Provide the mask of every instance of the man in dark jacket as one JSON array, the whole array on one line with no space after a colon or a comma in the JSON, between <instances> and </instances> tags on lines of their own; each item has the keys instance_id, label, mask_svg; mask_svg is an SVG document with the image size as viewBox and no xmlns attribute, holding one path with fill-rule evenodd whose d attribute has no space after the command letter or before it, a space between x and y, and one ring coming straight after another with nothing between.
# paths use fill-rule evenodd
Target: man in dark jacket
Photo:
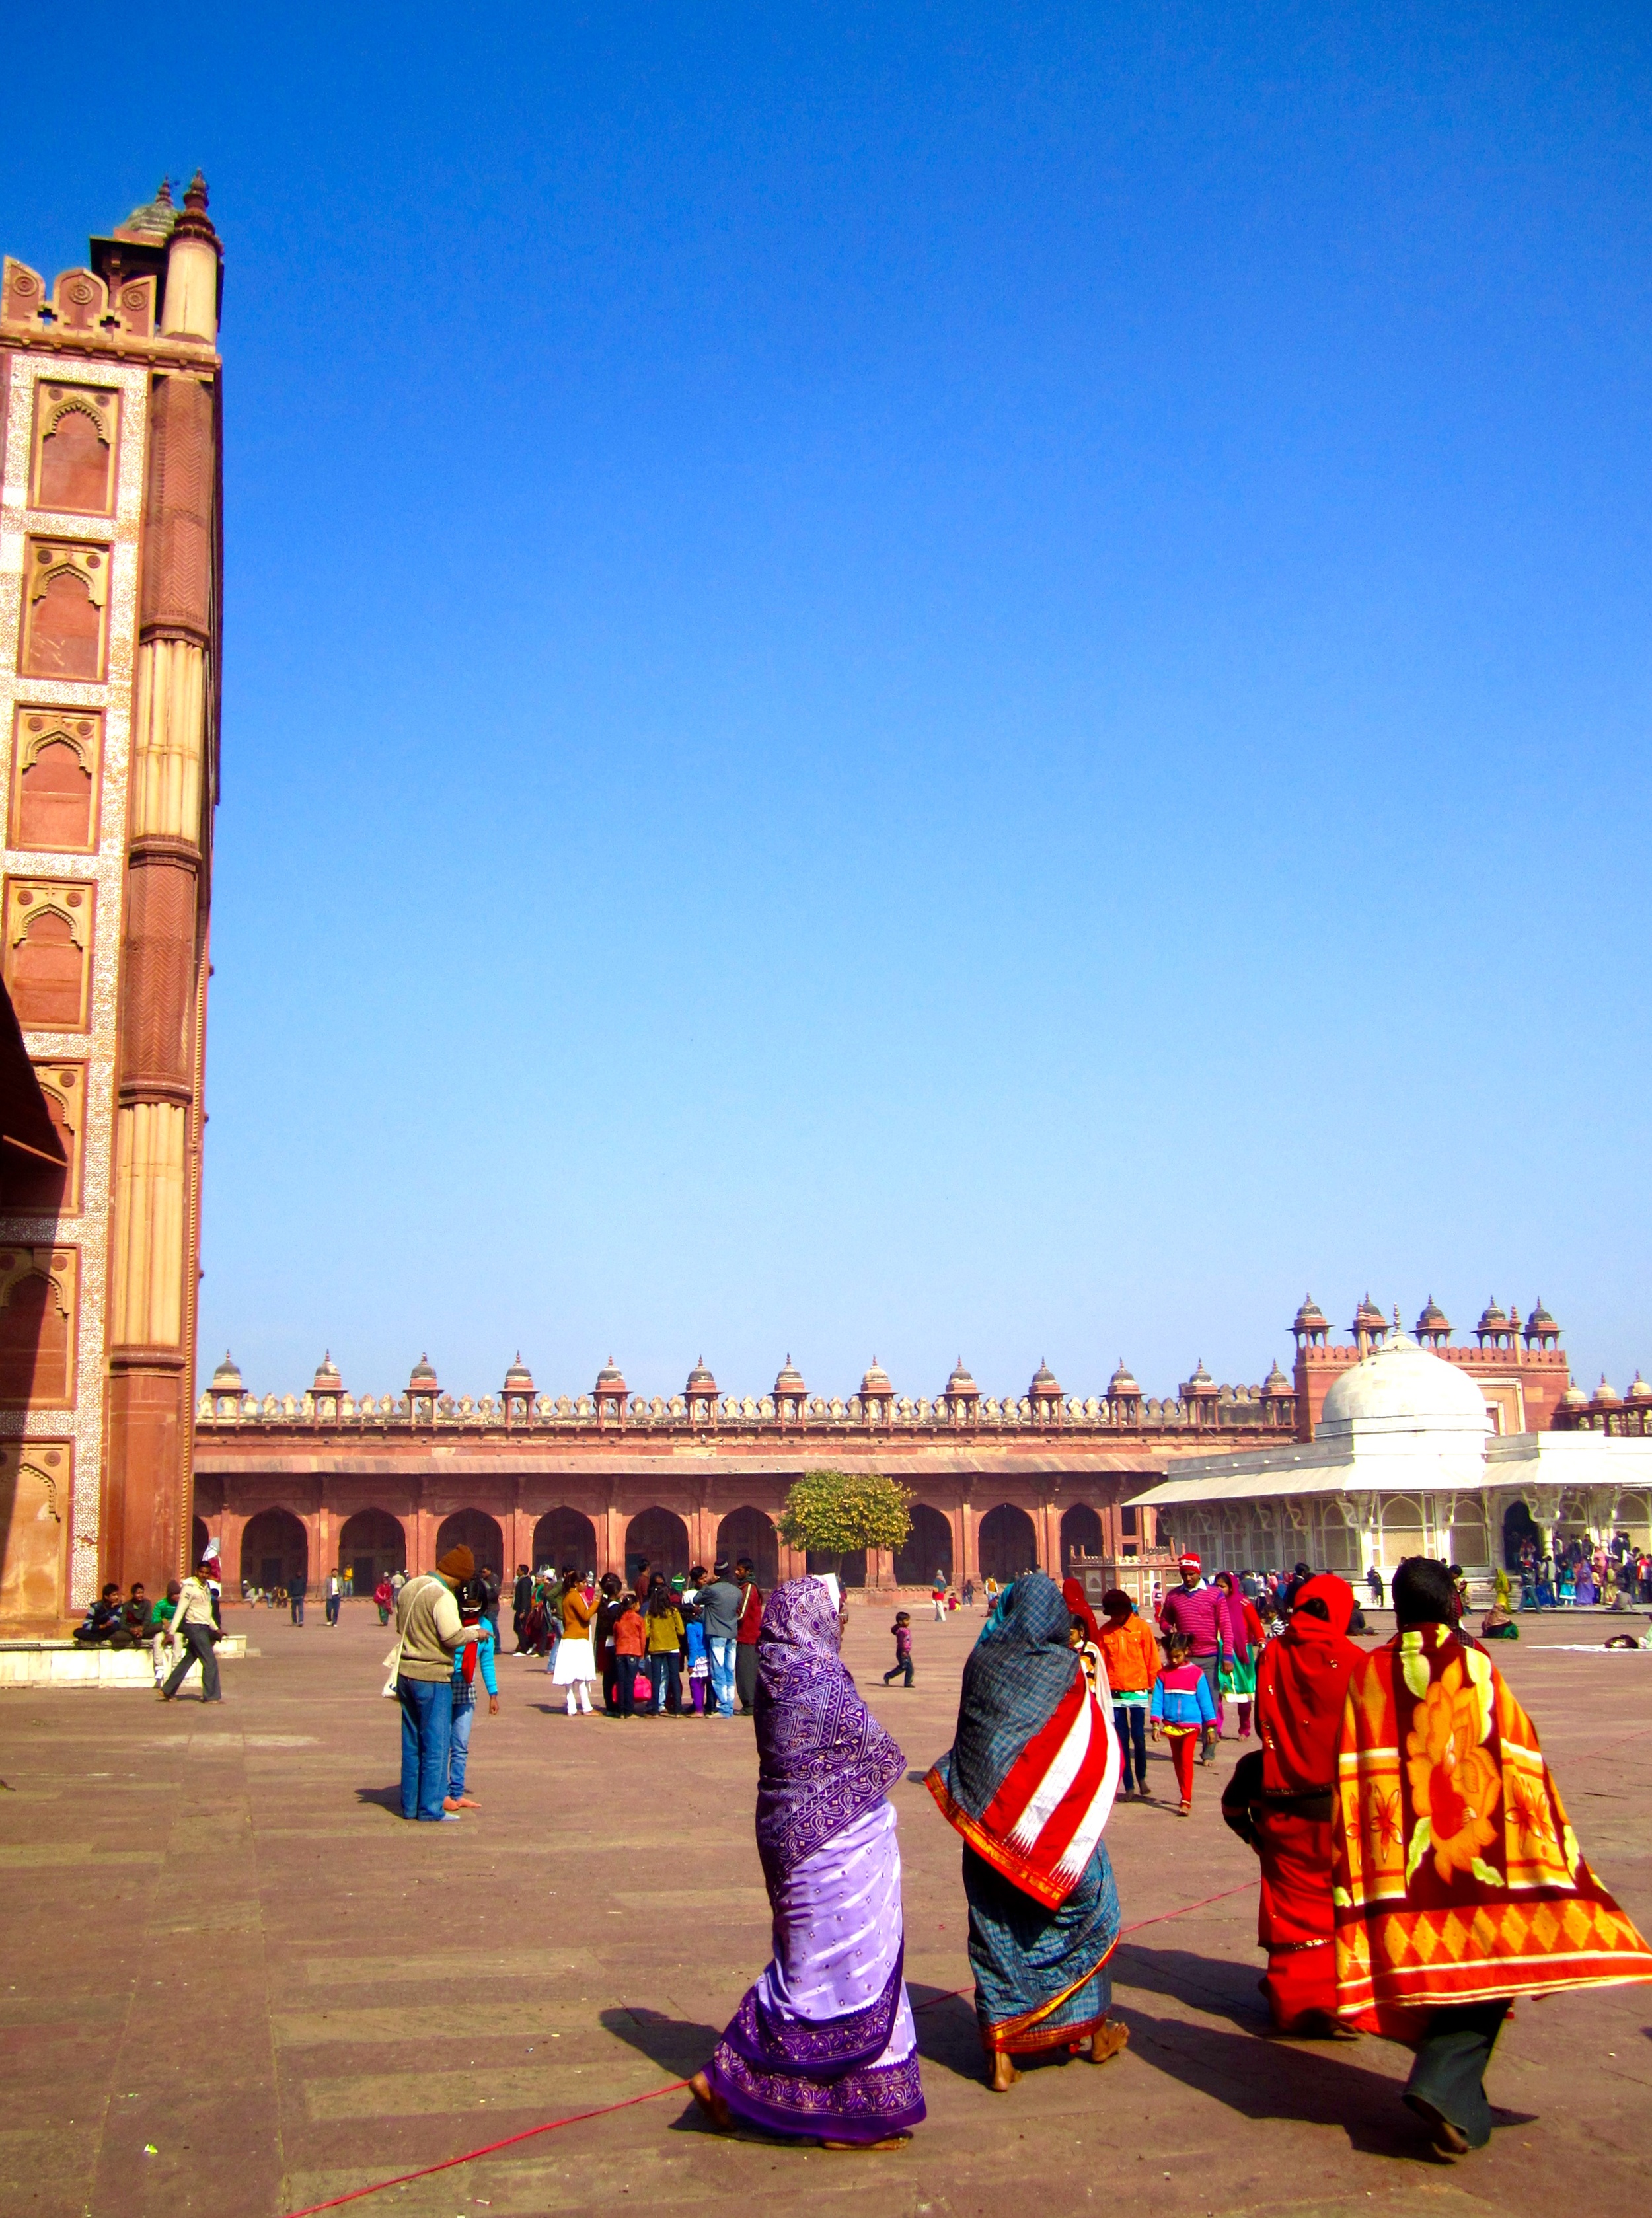
<instances>
[{"instance_id":1,"label":"man in dark jacket","mask_svg":"<svg viewBox=\"0 0 1652 2218\"><path fill-rule=\"evenodd\" d=\"M533 1580L528 1564L519 1563L514 1584L512 1599L513 1625L518 1654L523 1651L523 1634L525 1623L533 1602Z\"/></svg>"}]
</instances>

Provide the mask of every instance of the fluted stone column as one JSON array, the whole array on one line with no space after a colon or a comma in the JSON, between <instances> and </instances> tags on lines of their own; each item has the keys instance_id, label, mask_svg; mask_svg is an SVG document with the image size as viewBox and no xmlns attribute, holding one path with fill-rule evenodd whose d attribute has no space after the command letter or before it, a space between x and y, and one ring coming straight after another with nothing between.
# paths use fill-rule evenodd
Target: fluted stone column
<instances>
[{"instance_id":1,"label":"fluted stone column","mask_svg":"<svg viewBox=\"0 0 1652 2218\"><path fill-rule=\"evenodd\" d=\"M218 635L218 397L214 376L193 369L156 375L151 395L129 806L109 1286L109 1475L105 1524L106 1576L158 1589L184 1566L191 1526L190 1471L211 817L215 797L216 644ZM169 245L165 329L209 342L215 338L219 249L198 177Z\"/></svg>"}]
</instances>

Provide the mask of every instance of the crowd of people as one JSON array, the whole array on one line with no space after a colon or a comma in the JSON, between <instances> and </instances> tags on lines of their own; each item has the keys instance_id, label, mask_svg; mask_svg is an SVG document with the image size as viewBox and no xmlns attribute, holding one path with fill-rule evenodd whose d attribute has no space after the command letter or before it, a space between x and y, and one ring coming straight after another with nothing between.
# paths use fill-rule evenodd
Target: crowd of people
<instances>
[{"instance_id":1,"label":"crowd of people","mask_svg":"<svg viewBox=\"0 0 1652 2218\"><path fill-rule=\"evenodd\" d=\"M548 1566L536 1575L520 1564L512 1595L517 1652L543 1656L553 1684L565 1689L568 1716L592 1714L590 1688L599 1683L605 1713L627 1719L649 1715L724 1719L752 1712L756 1687L755 1651L765 1600L750 1559L743 1557L673 1574L656 1571L643 1558L630 1586L612 1572L600 1578L572 1564L554 1574Z\"/></svg>"},{"instance_id":2,"label":"crowd of people","mask_svg":"<svg viewBox=\"0 0 1652 2218\"><path fill-rule=\"evenodd\" d=\"M924 1781L960 1839L976 2015L990 2086L1008 2092L1026 2055L1117 2056L1129 2035L1112 2014L1111 1965L1122 1917L1103 1831L1116 1800L1146 1799L1146 1733L1169 1740L1183 1815L1232 1707L1239 1739L1258 1738L1227 1780L1221 1815L1261 1861L1258 1931L1272 2028L1284 2036L1345 2041L1375 2033L1414 2051L1403 2097L1447 2157L1485 2146L1493 2128L1484 2077L1512 2002L1524 1996L1652 1979L1652 1950L1586 1862L1529 1719L1481 1645L1511 1614L1506 1574L1477 1639L1464 1627L1468 1591L1458 1566L1412 1558L1393 1578L1394 1638L1369 1650L1349 1583L1300 1563L1288 1579L1204 1569L1191 1552L1146 1620L1121 1589L1104 1593L1098 1620L1081 1585L1032 1572L986 1593L987 1619L966 1659L953 1742ZM591 1714L593 1684L611 1717L755 1715L758 1756L757 1845L773 1911L773 1955L689 2086L711 2122L857 2148L897 2146L926 2116L914 2024L904 1984L899 1847L889 1789L906 1771L904 1752L866 1707L840 1659L846 1599L829 1576L787 1581L766 1598L745 1558L668 1577L642 1566L635 1581L519 1569L512 1599L518 1653L541 1658L574 1717ZM497 1712L500 1583L457 1546L427 1575L388 1588L397 1633L384 1688L401 1711L403 1818L452 1824L479 1805L466 1780L471 1729L481 1694ZM170 1701L198 1665L205 1701L217 1701L221 1589L215 1549L158 1603L107 1587L87 1620L93 1638L153 1645L158 1696ZM912 1684L911 1614L898 1611L893 1678Z\"/></svg>"},{"instance_id":3,"label":"crowd of people","mask_svg":"<svg viewBox=\"0 0 1652 2218\"><path fill-rule=\"evenodd\" d=\"M1276 2031L1300 2038L1390 2037L1414 2052L1403 2097L1444 2157L1485 2146L1493 2125L1483 2077L1514 1998L1652 1978L1652 1950L1585 1862L1530 1721L1463 1620L1467 1592L1453 1567L1420 1558L1401 1564L1394 1582L1394 1637L1370 1651L1354 1645L1355 1595L1345 1580L1308 1569L1258 1593L1187 1557L1153 1632L1121 1590L1105 1595L1100 1626L1079 1586L1030 1572L997 1595L966 1662L953 1744L925 1781L960 1838L977 2018L991 2087L1008 2092L1022 2055L1078 2054L1102 2065L1125 2048L1128 2029L1112 2017L1111 1961L1121 1931L1119 1896L1102 1833L1117 1793L1144 1778L1141 1713L1175 1740L1184 1808L1196 1760L1230 1701L1261 1740L1230 1780L1222 1813L1262 1861L1258 1937L1270 1959L1264 1986ZM896 2147L925 2116L916 2038L904 1980L899 1857L889 1788L904 1772L904 1755L861 1701L839 1658L843 1614L833 1581L788 1582L768 1602L757 1645L758 1847L773 1913L773 1954L690 2088L711 2122L844 2147Z\"/></svg>"},{"instance_id":4,"label":"crowd of people","mask_svg":"<svg viewBox=\"0 0 1652 2218\"><path fill-rule=\"evenodd\" d=\"M1520 1609L1596 1607L1626 1608L1636 1602L1652 1602L1652 1553L1634 1547L1628 1535L1618 1532L1610 1540L1587 1545L1578 1538L1562 1540L1550 1551L1543 1550L1535 1538L1528 1535L1518 1550Z\"/></svg>"}]
</instances>

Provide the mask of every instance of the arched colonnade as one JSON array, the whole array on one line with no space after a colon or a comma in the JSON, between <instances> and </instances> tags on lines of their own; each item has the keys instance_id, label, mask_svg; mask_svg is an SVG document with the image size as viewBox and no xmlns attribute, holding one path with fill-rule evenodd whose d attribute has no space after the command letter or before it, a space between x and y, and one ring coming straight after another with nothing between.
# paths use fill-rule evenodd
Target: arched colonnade
<instances>
[{"instance_id":1,"label":"arched colonnade","mask_svg":"<svg viewBox=\"0 0 1652 2218\"><path fill-rule=\"evenodd\" d=\"M785 1489L768 1498L727 1500L735 1486L718 1487L723 1500L691 1504L667 1500L500 1502L494 1488L477 1487L471 1500L429 1500L432 1489L323 1483L283 1487L252 1471L198 1479L195 1542L217 1536L232 1595L239 1581L264 1588L304 1576L314 1592L335 1566L350 1571L358 1595L393 1571L425 1571L456 1543L507 1581L519 1564L612 1571L633 1579L644 1559L667 1573L749 1554L764 1589L805 1571L806 1559L781 1542L775 1527ZM916 1484L912 1532L905 1548L848 1561L842 1568L850 1584L928 1586L938 1573L953 1584L992 1575L1003 1581L1035 1566L1061 1576L1074 1552L1117 1552L1116 1513L1107 1502L1040 1502L1024 1489L947 1503L943 1490ZM1127 1478L1106 1490L1114 1500L1140 1483Z\"/></svg>"}]
</instances>

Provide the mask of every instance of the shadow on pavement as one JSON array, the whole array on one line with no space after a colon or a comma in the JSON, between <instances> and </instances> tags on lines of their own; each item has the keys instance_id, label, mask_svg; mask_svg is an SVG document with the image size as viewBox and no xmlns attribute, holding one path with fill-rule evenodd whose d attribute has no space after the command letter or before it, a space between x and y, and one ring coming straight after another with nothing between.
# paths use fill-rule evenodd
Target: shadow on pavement
<instances>
[{"instance_id":1,"label":"shadow on pavement","mask_svg":"<svg viewBox=\"0 0 1652 2218\"><path fill-rule=\"evenodd\" d=\"M358 1805L379 1806L391 1811L400 1818L401 1806L400 1783L376 1787L359 1787L355 1791Z\"/></svg>"},{"instance_id":2,"label":"shadow on pavement","mask_svg":"<svg viewBox=\"0 0 1652 2218\"><path fill-rule=\"evenodd\" d=\"M1326 2044L1267 2041L1150 2014L1127 2002L1120 2013L1131 2029L1130 2055L1252 2120L1280 2119L1342 2128L1352 2147L1363 2153L1438 2164L1418 2122L1402 2105L1397 2079L1350 2060L1347 2049Z\"/></svg>"},{"instance_id":3,"label":"shadow on pavement","mask_svg":"<svg viewBox=\"0 0 1652 2218\"><path fill-rule=\"evenodd\" d=\"M1176 1948L1154 1948L1127 1937L1121 1942L1112 1966L1115 1985L1187 2001L1208 2014L1225 2017L1241 2029L1263 2035L1269 2029L1269 2011L1257 1986L1266 1961L1259 1950L1254 1967Z\"/></svg>"},{"instance_id":4,"label":"shadow on pavement","mask_svg":"<svg viewBox=\"0 0 1652 2218\"><path fill-rule=\"evenodd\" d=\"M598 2015L606 2029L643 2054L670 2075L686 2077L703 2067L721 2038L722 2028L675 2018L644 2005L619 2005L603 2008Z\"/></svg>"}]
</instances>

